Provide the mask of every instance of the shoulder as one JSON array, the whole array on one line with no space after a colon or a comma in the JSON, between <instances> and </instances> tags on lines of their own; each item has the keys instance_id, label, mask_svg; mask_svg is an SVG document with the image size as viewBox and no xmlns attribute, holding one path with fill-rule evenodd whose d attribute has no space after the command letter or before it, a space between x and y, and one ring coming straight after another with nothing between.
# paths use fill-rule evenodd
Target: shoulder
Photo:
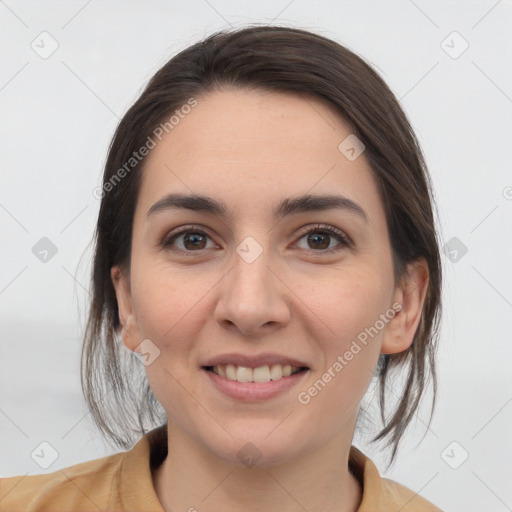
<instances>
[{"instance_id":1,"label":"shoulder","mask_svg":"<svg viewBox=\"0 0 512 512\"><path fill-rule=\"evenodd\" d=\"M125 452L112 455L67 467L48 474L14 476L0 479L0 511L5 512L33 512L45 510L95 510L102 509L107 506L111 495L110 491L123 460Z\"/></svg>"},{"instance_id":2,"label":"shoulder","mask_svg":"<svg viewBox=\"0 0 512 512\"><path fill-rule=\"evenodd\" d=\"M390 508L388 509L404 512L442 512L442 510L415 492L401 484L392 480L385 478L381 478L381 496L382 504Z\"/></svg>"},{"instance_id":3,"label":"shoulder","mask_svg":"<svg viewBox=\"0 0 512 512\"><path fill-rule=\"evenodd\" d=\"M359 481L363 489L362 500L358 512L409 512L442 512L442 510L415 492L401 484L390 479L381 477L378 469L371 459L353 445L350 452L349 466L354 475Z\"/></svg>"},{"instance_id":4,"label":"shoulder","mask_svg":"<svg viewBox=\"0 0 512 512\"><path fill-rule=\"evenodd\" d=\"M0 479L0 512L89 512L101 510L105 512L109 511L138 512L164 512L153 487L152 476L152 467L165 456L167 447L164 427L159 427L144 435L130 450L64 468L48 474L18 476Z\"/></svg>"}]
</instances>

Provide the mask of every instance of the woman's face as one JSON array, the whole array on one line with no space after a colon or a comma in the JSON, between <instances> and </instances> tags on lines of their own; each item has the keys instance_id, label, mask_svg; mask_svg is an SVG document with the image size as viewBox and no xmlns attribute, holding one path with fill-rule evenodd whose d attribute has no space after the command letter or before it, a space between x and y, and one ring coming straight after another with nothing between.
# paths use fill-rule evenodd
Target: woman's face
<instances>
[{"instance_id":1,"label":"woman's face","mask_svg":"<svg viewBox=\"0 0 512 512\"><path fill-rule=\"evenodd\" d=\"M404 351L411 343L422 304L414 308L414 292L407 297L394 284L392 257L384 210L369 164L351 136L351 126L319 99L282 93L226 90L200 97L197 104L149 153L135 212L129 277L114 268L112 274L118 299L123 341L132 350L145 352L146 373L155 396L167 411L169 422L202 448L232 463L243 464L246 456L262 457L261 463L275 464L331 443L350 445L360 402L369 385L380 353ZM164 199L170 196L203 196L208 201L180 200L180 205ZM338 204L322 209L322 196L339 197ZM287 365L308 368L289 377ZM223 204L224 212L214 210L211 205ZM296 200L305 195L312 196L310 201ZM253 380L266 382L239 382L232 379Z\"/></svg>"}]
</instances>

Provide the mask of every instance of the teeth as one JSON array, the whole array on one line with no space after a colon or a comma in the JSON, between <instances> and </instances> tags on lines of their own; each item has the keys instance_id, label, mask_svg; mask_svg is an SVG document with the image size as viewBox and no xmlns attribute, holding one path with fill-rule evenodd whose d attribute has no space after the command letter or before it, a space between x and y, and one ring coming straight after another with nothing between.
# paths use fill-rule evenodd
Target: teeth
<instances>
[{"instance_id":1,"label":"teeth","mask_svg":"<svg viewBox=\"0 0 512 512\"><path fill-rule=\"evenodd\" d=\"M271 376L270 371L268 366L265 366L256 368L252 371L253 375L253 380L256 382L267 382L271 380Z\"/></svg>"},{"instance_id":2,"label":"teeth","mask_svg":"<svg viewBox=\"0 0 512 512\"><path fill-rule=\"evenodd\" d=\"M280 379L283 377L287 377L300 370L300 367L293 367L290 365L281 365L277 364L269 366L267 365L255 368L239 366L229 364L227 365L218 365L213 367L213 372L218 375L225 377L230 380L241 382L258 382L262 383Z\"/></svg>"},{"instance_id":3,"label":"teeth","mask_svg":"<svg viewBox=\"0 0 512 512\"><path fill-rule=\"evenodd\" d=\"M252 381L253 377L253 369L240 366L239 366L236 372L236 380L240 382L248 382Z\"/></svg>"},{"instance_id":4,"label":"teeth","mask_svg":"<svg viewBox=\"0 0 512 512\"><path fill-rule=\"evenodd\" d=\"M270 378L273 380L277 380L283 377L283 367L280 365L272 365L270 369Z\"/></svg>"},{"instance_id":5,"label":"teeth","mask_svg":"<svg viewBox=\"0 0 512 512\"><path fill-rule=\"evenodd\" d=\"M230 379L231 380L237 380L236 377L236 369L234 365L232 364L228 364L225 369L226 378ZM214 373L218 373L218 369L217 371L218 366L217 366L213 368Z\"/></svg>"}]
</instances>

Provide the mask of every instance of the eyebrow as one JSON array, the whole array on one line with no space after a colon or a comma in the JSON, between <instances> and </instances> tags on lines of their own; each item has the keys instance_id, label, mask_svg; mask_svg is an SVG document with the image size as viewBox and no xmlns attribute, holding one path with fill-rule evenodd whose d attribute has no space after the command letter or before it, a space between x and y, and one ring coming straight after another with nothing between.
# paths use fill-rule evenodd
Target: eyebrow
<instances>
[{"instance_id":1,"label":"eyebrow","mask_svg":"<svg viewBox=\"0 0 512 512\"><path fill-rule=\"evenodd\" d=\"M313 195L308 194L297 197L282 199L273 210L274 217L278 219L301 213L339 209L344 210L349 213L355 214L368 224L368 218L362 207L347 197L338 195ZM148 210L147 216L163 211L171 209L183 209L216 215L223 218L230 217L226 204L219 200L205 196L194 194L190 195L180 194L169 194L158 201Z\"/></svg>"}]
</instances>

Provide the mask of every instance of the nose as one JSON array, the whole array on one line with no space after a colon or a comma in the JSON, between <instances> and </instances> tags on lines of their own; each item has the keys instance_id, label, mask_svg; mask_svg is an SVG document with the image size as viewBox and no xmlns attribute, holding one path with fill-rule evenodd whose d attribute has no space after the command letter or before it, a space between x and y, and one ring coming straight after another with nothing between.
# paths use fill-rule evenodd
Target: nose
<instances>
[{"instance_id":1,"label":"nose","mask_svg":"<svg viewBox=\"0 0 512 512\"><path fill-rule=\"evenodd\" d=\"M220 293L215 310L215 316L218 323L224 328L238 331L245 336L260 337L272 330L281 328L288 324L291 316L290 311L290 292L283 279L276 270L272 268L273 264L267 256L268 251L264 251L257 259L249 263L237 254L235 254L233 266L221 283Z\"/></svg>"}]
</instances>

